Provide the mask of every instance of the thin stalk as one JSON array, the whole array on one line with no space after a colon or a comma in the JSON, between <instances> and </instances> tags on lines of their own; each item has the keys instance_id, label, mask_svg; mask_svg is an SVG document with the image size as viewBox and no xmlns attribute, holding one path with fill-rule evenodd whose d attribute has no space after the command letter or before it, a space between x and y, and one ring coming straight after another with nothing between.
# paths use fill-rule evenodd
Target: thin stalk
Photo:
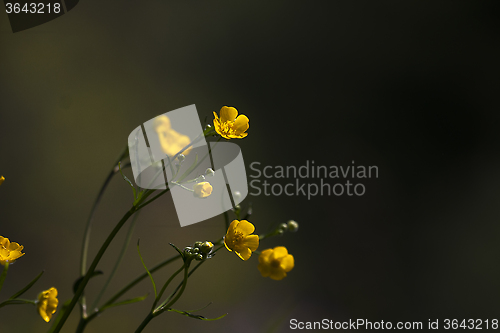
<instances>
[{"instance_id":1,"label":"thin stalk","mask_svg":"<svg viewBox=\"0 0 500 333\"><path fill-rule=\"evenodd\" d=\"M98 305L104 293L107 289L116 272L122 261L124 257L131 240L137 219L139 215L138 211L133 217L130 225L124 242L119 255L118 259L115 264L109 276L100 292L96 298L92 306L92 309L95 309Z\"/></svg>"},{"instance_id":2,"label":"thin stalk","mask_svg":"<svg viewBox=\"0 0 500 333\"><path fill-rule=\"evenodd\" d=\"M9 266L9 262L8 261L4 264L4 268L1 275L0 276L0 291L1 291L3 284L7 275L8 270Z\"/></svg>"},{"instance_id":3,"label":"thin stalk","mask_svg":"<svg viewBox=\"0 0 500 333\"><path fill-rule=\"evenodd\" d=\"M143 330L154 317L155 316L151 313L149 313L148 316L147 316L136 330L135 333L139 333L143 331Z\"/></svg>"},{"instance_id":4,"label":"thin stalk","mask_svg":"<svg viewBox=\"0 0 500 333\"><path fill-rule=\"evenodd\" d=\"M183 266L173 274L166 282L162 288L160 292L156 298L154 302L152 307L152 311L154 310L157 304L161 298L166 289L170 283L184 268L184 266Z\"/></svg>"},{"instance_id":5,"label":"thin stalk","mask_svg":"<svg viewBox=\"0 0 500 333\"><path fill-rule=\"evenodd\" d=\"M34 300L20 299L10 299L12 300L7 300L1 303L0 304L0 308L1 308L7 305L16 305L29 304L33 304L33 306L36 302Z\"/></svg>"},{"instance_id":6,"label":"thin stalk","mask_svg":"<svg viewBox=\"0 0 500 333\"><path fill-rule=\"evenodd\" d=\"M85 288L96 268L100 260L116 235L123 226L128 219L136 212L137 208L134 206L125 214L112 231L103 244L95 257L83 279L80 283L79 286L66 310L62 315L60 320L54 330L54 333L58 333L59 332L69 316L72 310L82 295Z\"/></svg>"},{"instance_id":7,"label":"thin stalk","mask_svg":"<svg viewBox=\"0 0 500 333\"><path fill-rule=\"evenodd\" d=\"M119 170L116 166L120 161L128 155L128 145L118 158L103 184L94 202L89 216L86 224L82 246L80 262L80 276L82 277L85 275L87 267L87 261L88 251L90 240L92 222L96 211L99 204L104 193L112 178ZM83 293L80 300L81 308L81 317L87 317L86 303L86 299Z\"/></svg>"}]
</instances>

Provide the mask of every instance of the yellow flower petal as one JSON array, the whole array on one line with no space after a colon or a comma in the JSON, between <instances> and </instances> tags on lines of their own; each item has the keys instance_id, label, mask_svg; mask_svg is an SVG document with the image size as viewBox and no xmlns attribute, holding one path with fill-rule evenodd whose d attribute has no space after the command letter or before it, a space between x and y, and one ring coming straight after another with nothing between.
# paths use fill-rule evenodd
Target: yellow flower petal
<instances>
[{"instance_id":1,"label":"yellow flower petal","mask_svg":"<svg viewBox=\"0 0 500 333\"><path fill-rule=\"evenodd\" d=\"M6 179L2 176L0 176L0 186L5 180Z\"/></svg>"},{"instance_id":2,"label":"yellow flower petal","mask_svg":"<svg viewBox=\"0 0 500 333\"><path fill-rule=\"evenodd\" d=\"M222 123L229 121L231 122L235 120L237 115L238 115L238 111L233 107L229 107L225 106L221 108L220 113L220 119Z\"/></svg>"},{"instance_id":3,"label":"yellow flower petal","mask_svg":"<svg viewBox=\"0 0 500 333\"><path fill-rule=\"evenodd\" d=\"M246 235L252 234L255 230L255 228L252 224L245 220L242 220L238 223L237 228L237 229Z\"/></svg>"},{"instance_id":4,"label":"yellow flower petal","mask_svg":"<svg viewBox=\"0 0 500 333\"><path fill-rule=\"evenodd\" d=\"M244 243L243 241L243 246L247 247L252 251L256 251L259 245L259 236L257 235L250 235L246 237Z\"/></svg>"},{"instance_id":5,"label":"yellow flower petal","mask_svg":"<svg viewBox=\"0 0 500 333\"><path fill-rule=\"evenodd\" d=\"M277 246L279 247L275 247L273 252L272 259L275 260L279 260L287 256L288 254L288 252L286 248L282 246Z\"/></svg>"},{"instance_id":6,"label":"yellow flower petal","mask_svg":"<svg viewBox=\"0 0 500 333\"><path fill-rule=\"evenodd\" d=\"M281 262L281 263L280 267L286 272L288 272L293 269L294 265L294 257L291 255L287 255Z\"/></svg>"},{"instance_id":7,"label":"yellow flower petal","mask_svg":"<svg viewBox=\"0 0 500 333\"><path fill-rule=\"evenodd\" d=\"M249 128L249 119L244 115L239 115L236 119L234 123L233 128L235 131L235 135L240 135L244 132Z\"/></svg>"}]
</instances>

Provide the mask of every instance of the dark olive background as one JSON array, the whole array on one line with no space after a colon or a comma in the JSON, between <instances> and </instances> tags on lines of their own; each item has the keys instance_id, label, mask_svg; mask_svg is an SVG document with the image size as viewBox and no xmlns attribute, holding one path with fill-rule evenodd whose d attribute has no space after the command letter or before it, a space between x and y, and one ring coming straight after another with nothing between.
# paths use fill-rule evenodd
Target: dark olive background
<instances>
[{"instance_id":1,"label":"dark olive background","mask_svg":"<svg viewBox=\"0 0 500 333\"><path fill-rule=\"evenodd\" d=\"M250 118L249 136L239 142L247 167L256 160L264 165L303 165L307 160L326 165L378 165L380 178L363 181L367 193L361 197L249 196L245 201L254 203L253 223L262 234L274 224L295 218L300 224L300 232L262 242L261 249L284 244L295 257L296 266L286 279L278 282L260 277L255 256L245 263L224 249L193 276L177 308L190 310L215 302L200 313L212 318L228 312L220 322L202 322L169 312L151 322L145 332L288 332L291 317L303 321L366 319L374 321L498 318L500 293L500 164L498 131L499 113L500 5L493 1L374 1L354 2L312 1L86 1L61 18L13 35L6 15L0 13L0 173L7 179L0 189L0 234L24 245L26 255L10 268L0 299L5 299L44 269L45 274L25 298L34 298L40 290L57 286L61 302L72 297L71 287L78 274L80 248L86 218L102 182L133 128L157 115L187 105L196 104L201 120L224 105L232 105ZM149 267L175 253L168 243L185 246L196 240L216 239L224 233L222 217L180 229L170 196L151 205L140 215L130 248L113 285L115 291L143 271L134 244L140 237L142 253ZM131 203L132 196L125 182L114 178L97 213L92 241L92 256ZM108 310L88 326L86 332L133 332L147 312L153 297L143 303ZM0 332L44 332L48 327L29 305L0 309ZM98 267L108 273L126 232L121 232ZM153 291L147 280L126 295L132 298ZM89 298L96 294L106 277L96 277L89 285ZM78 317L75 309L63 332L73 332ZM155 275L158 283L164 282L176 266Z\"/></svg>"}]
</instances>

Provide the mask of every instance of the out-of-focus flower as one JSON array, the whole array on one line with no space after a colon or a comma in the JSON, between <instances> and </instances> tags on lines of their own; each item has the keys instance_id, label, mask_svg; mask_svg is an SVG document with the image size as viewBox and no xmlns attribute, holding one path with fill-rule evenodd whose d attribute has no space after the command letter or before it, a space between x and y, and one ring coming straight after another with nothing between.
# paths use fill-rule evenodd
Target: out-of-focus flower
<instances>
[{"instance_id":1,"label":"out-of-focus flower","mask_svg":"<svg viewBox=\"0 0 500 333\"><path fill-rule=\"evenodd\" d=\"M258 268L260 272L263 277L269 277L275 280L281 280L287 276L287 272L291 271L294 267L294 257L288 253L287 249L283 246L279 246L272 249L267 249L263 251L259 256L259 263Z\"/></svg>"},{"instance_id":2,"label":"out-of-focus flower","mask_svg":"<svg viewBox=\"0 0 500 333\"><path fill-rule=\"evenodd\" d=\"M213 188L209 182L202 182L195 184L193 188L194 192L193 193L195 197L200 198L205 198L211 195Z\"/></svg>"},{"instance_id":3,"label":"out-of-focus flower","mask_svg":"<svg viewBox=\"0 0 500 333\"><path fill-rule=\"evenodd\" d=\"M57 298L58 292L56 288L52 287L52 288L42 292L38 295L38 299L36 303L38 311L41 317L47 322L51 321L52 316L56 311L58 304L58 300Z\"/></svg>"},{"instance_id":4,"label":"out-of-focus flower","mask_svg":"<svg viewBox=\"0 0 500 333\"><path fill-rule=\"evenodd\" d=\"M13 263L17 259L24 255L24 253L20 252L23 250L23 246L22 246L15 242L10 242L8 238L3 238L5 237L0 236L0 265L5 265L6 262Z\"/></svg>"},{"instance_id":5,"label":"out-of-focus flower","mask_svg":"<svg viewBox=\"0 0 500 333\"><path fill-rule=\"evenodd\" d=\"M5 180L6 179L2 176L0 176L0 186Z\"/></svg>"},{"instance_id":6,"label":"out-of-focus flower","mask_svg":"<svg viewBox=\"0 0 500 333\"><path fill-rule=\"evenodd\" d=\"M214 121L214 125L216 132L226 139L237 138L242 138L246 137L249 133L245 133L249 126L249 119L244 115L238 115L238 111L233 107L229 107L225 106L220 109L220 119L214 111L215 120Z\"/></svg>"},{"instance_id":7,"label":"out-of-focus flower","mask_svg":"<svg viewBox=\"0 0 500 333\"><path fill-rule=\"evenodd\" d=\"M253 224L245 220L237 221L239 220L234 220L230 225L224 238L224 242L225 246L229 251L233 251L243 260L247 260L250 258L253 251L256 251L259 245L259 235L250 235L254 232L255 228Z\"/></svg>"},{"instance_id":8,"label":"out-of-focus flower","mask_svg":"<svg viewBox=\"0 0 500 333\"><path fill-rule=\"evenodd\" d=\"M166 115L162 115L155 118L155 129L157 133L159 138L160 144L164 152L171 157L175 155L185 147L191 143L190 138L187 136L179 133L173 129L172 130L170 119ZM185 155L189 154L191 147L181 153Z\"/></svg>"}]
</instances>

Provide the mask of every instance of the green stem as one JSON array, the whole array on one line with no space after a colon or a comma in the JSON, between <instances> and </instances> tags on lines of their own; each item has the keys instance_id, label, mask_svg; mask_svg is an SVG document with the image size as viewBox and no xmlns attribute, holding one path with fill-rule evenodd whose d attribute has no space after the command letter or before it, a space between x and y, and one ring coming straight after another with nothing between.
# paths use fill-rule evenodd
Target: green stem
<instances>
[{"instance_id":1,"label":"green stem","mask_svg":"<svg viewBox=\"0 0 500 333\"><path fill-rule=\"evenodd\" d=\"M175 304L177 300L181 297L186 287L189 274L188 276L189 263L184 263L184 278L182 283L182 287L178 294L169 303L167 298L157 309L156 308L153 312L154 315L158 315L160 314L170 307Z\"/></svg>"},{"instance_id":2,"label":"green stem","mask_svg":"<svg viewBox=\"0 0 500 333\"><path fill-rule=\"evenodd\" d=\"M29 304L33 304L33 306L36 302L34 300L20 299L9 299L11 300L7 300L1 303L0 304L0 308L1 308L7 305L14 305Z\"/></svg>"},{"instance_id":3,"label":"green stem","mask_svg":"<svg viewBox=\"0 0 500 333\"><path fill-rule=\"evenodd\" d=\"M85 274L87 269L87 259L90 240L92 222L96 211L99 204L104 193L112 178L119 170L116 166L117 166L120 161L128 155L129 151L127 146L118 158L103 184L94 202L89 216L87 220L84 236L82 244L81 256L80 265L80 275L82 278ZM80 300L81 308L81 313L82 317L87 317L86 303L86 299L83 293Z\"/></svg>"},{"instance_id":4,"label":"green stem","mask_svg":"<svg viewBox=\"0 0 500 333\"><path fill-rule=\"evenodd\" d=\"M143 331L143 330L154 317L155 316L151 313L149 313L148 316L147 316L136 330L135 333L139 333Z\"/></svg>"},{"instance_id":5,"label":"green stem","mask_svg":"<svg viewBox=\"0 0 500 333\"><path fill-rule=\"evenodd\" d=\"M98 305L104 293L107 289L116 272L122 261L124 257L129 244L130 244L131 239L139 213L138 211L133 217L130 225L124 242L119 255L118 259L115 264L109 276L100 292L96 298L92 306L92 309L95 309Z\"/></svg>"},{"instance_id":6,"label":"green stem","mask_svg":"<svg viewBox=\"0 0 500 333\"><path fill-rule=\"evenodd\" d=\"M128 219L136 212L137 208L134 206L125 214L112 231L103 244L94 259L83 279L80 283L79 286L66 310L62 315L60 320L54 330L54 333L58 333L59 332L69 316L72 310L82 295L85 288L96 268L100 260L109 246L111 242L119 231L123 226Z\"/></svg>"},{"instance_id":7,"label":"green stem","mask_svg":"<svg viewBox=\"0 0 500 333\"><path fill-rule=\"evenodd\" d=\"M166 289L170 283L184 268L184 266L183 266L173 274L166 282L162 288L160 292L153 303L152 310L154 310L157 304L161 298Z\"/></svg>"},{"instance_id":8,"label":"green stem","mask_svg":"<svg viewBox=\"0 0 500 333\"><path fill-rule=\"evenodd\" d=\"M106 302L101 308L110 305L116 301L116 300L122 296L129 290L144 279L148 277L148 273L144 273L138 277L121 290ZM170 258L162 262L151 269L150 270L151 274L155 272L174 261L181 258L180 254L175 256Z\"/></svg>"},{"instance_id":9,"label":"green stem","mask_svg":"<svg viewBox=\"0 0 500 333\"><path fill-rule=\"evenodd\" d=\"M4 264L4 268L1 275L0 276L0 291L1 291L3 284L7 275L8 270L9 266L9 262L8 261Z\"/></svg>"}]
</instances>

